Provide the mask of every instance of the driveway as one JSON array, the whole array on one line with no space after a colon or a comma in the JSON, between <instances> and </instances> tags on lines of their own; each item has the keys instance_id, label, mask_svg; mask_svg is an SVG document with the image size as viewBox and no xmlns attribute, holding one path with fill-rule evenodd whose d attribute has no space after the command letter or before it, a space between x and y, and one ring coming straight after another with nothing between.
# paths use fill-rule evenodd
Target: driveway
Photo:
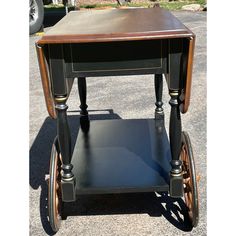
<instances>
[{"instance_id":1,"label":"driveway","mask_svg":"<svg viewBox=\"0 0 236 236\"><path fill-rule=\"evenodd\" d=\"M61 227L57 235L109 236L114 235L126 236L164 235L194 235L198 236L206 235L206 111L206 12L187 12L179 11L173 13L197 35L194 64L191 100L189 111L182 116L183 129L189 132L195 155L196 169L201 178L199 183L200 217L199 226L191 230L185 225L183 203L181 199L174 201L167 197L152 193L97 195L80 197L76 203L67 204L67 220L62 221ZM30 39L30 164L30 235L52 235L47 218L47 185L44 178L48 173L51 144L56 133L55 121L49 118L47 113L42 89L34 43L40 38L33 35ZM155 108L154 81L152 75L130 76L120 78L112 77L87 79L89 109L94 116L101 112L105 117L108 113L123 119L153 118ZM72 130L73 141L77 132L79 101L76 84L75 83L68 101L69 108L68 112L70 125ZM163 98L164 106L166 127L168 131L168 124L170 107L168 103L169 96L165 85Z\"/></svg>"}]
</instances>

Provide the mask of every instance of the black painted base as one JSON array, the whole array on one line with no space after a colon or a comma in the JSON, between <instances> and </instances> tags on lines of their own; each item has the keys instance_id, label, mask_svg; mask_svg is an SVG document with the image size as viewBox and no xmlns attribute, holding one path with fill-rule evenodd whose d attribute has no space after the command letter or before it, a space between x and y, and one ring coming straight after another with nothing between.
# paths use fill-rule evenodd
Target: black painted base
<instances>
[{"instance_id":1,"label":"black painted base","mask_svg":"<svg viewBox=\"0 0 236 236\"><path fill-rule=\"evenodd\" d=\"M69 181L65 181L61 180L62 199L62 201L67 202L72 202L76 200L75 183L76 182L74 178L73 178Z\"/></svg>"},{"instance_id":2,"label":"black painted base","mask_svg":"<svg viewBox=\"0 0 236 236\"><path fill-rule=\"evenodd\" d=\"M88 194L111 193L167 191L169 191L169 173L171 169L170 163L171 157L169 143L165 128L160 121L160 127L157 129L155 119L149 120L120 120L88 121L89 125L82 124L88 128L80 129L76 143L72 159L73 168L73 172L76 178L76 194Z\"/></svg>"},{"instance_id":3,"label":"black painted base","mask_svg":"<svg viewBox=\"0 0 236 236\"><path fill-rule=\"evenodd\" d=\"M171 174L170 179L170 188L169 193L170 191L170 196L174 198L179 198L183 197L183 177L182 175L176 176L172 176Z\"/></svg>"}]
</instances>

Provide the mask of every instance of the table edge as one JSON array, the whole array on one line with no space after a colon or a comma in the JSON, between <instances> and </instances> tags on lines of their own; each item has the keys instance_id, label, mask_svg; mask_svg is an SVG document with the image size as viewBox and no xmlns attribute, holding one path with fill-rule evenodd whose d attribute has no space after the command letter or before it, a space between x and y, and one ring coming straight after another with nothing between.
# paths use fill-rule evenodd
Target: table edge
<instances>
[{"instance_id":1,"label":"table edge","mask_svg":"<svg viewBox=\"0 0 236 236\"><path fill-rule=\"evenodd\" d=\"M52 35L44 36L36 42L40 45L47 44L54 44L75 43L88 43L105 42L126 41L150 40L158 39L185 38L190 38L195 37L194 33L188 29L185 30L187 31L175 31L157 32L132 33L109 34L95 34L73 35Z\"/></svg>"}]
</instances>

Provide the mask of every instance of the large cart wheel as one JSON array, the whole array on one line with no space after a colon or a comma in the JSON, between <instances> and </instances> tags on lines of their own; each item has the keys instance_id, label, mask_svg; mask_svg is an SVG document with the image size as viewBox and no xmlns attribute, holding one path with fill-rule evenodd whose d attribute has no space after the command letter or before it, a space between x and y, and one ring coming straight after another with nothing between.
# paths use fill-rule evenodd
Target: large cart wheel
<instances>
[{"instance_id":1,"label":"large cart wheel","mask_svg":"<svg viewBox=\"0 0 236 236\"><path fill-rule=\"evenodd\" d=\"M61 169L61 162L59 148L58 141L57 137L56 137L53 144L51 152L50 166L49 173L49 183L48 200L49 220L50 224L54 232L58 231L60 227L61 215L62 204L61 191L60 183L61 177L60 173Z\"/></svg>"},{"instance_id":2,"label":"large cart wheel","mask_svg":"<svg viewBox=\"0 0 236 236\"><path fill-rule=\"evenodd\" d=\"M181 155L181 159L183 162L183 177L184 191L184 195L185 203L188 209L188 215L193 227L196 227L198 223L199 217L199 209L198 196L197 183L195 167L193 153L191 144L189 136L186 132L182 132L182 144Z\"/></svg>"}]
</instances>

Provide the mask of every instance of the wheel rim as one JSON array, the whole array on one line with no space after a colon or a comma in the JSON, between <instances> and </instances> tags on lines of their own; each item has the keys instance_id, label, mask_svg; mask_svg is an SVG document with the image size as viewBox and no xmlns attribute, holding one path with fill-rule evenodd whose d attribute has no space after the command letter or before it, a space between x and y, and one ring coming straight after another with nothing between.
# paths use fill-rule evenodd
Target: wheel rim
<instances>
[{"instance_id":1,"label":"wheel rim","mask_svg":"<svg viewBox=\"0 0 236 236\"><path fill-rule=\"evenodd\" d=\"M199 214L198 203L198 196L197 185L195 169L192 150L190 140L187 134L183 132L183 140L181 154L181 159L183 163L182 167L183 169L183 175L184 195L185 203L188 209L188 211L189 217L193 227L196 227L198 223Z\"/></svg>"},{"instance_id":2,"label":"wheel rim","mask_svg":"<svg viewBox=\"0 0 236 236\"><path fill-rule=\"evenodd\" d=\"M55 141L54 143L52 149L50 165L50 170L49 189L48 200L49 218L50 224L53 230L53 231L57 232L59 230L61 218L61 210L62 212L61 205L62 207L61 189L60 185L61 177L60 173L61 171L61 155L58 153Z\"/></svg>"},{"instance_id":3,"label":"wheel rim","mask_svg":"<svg viewBox=\"0 0 236 236\"><path fill-rule=\"evenodd\" d=\"M39 11L38 6L35 0L30 0L29 11L29 21L30 25L33 25L37 20L39 16Z\"/></svg>"},{"instance_id":4,"label":"wheel rim","mask_svg":"<svg viewBox=\"0 0 236 236\"><path fill-rule=\"evenodd\" d=\"M55 171L56 177L54 183L54 187L56 191L54 191L54 200L55 198L54 205L54 219L56 219L56 220L55 224L59 226L61 218L61 200L62 202L61 196L60 179L61 181L60 175L61 167L60 154L58 154L57 157L57 165L55 165Z\"/></svg>"}]
</instances>

